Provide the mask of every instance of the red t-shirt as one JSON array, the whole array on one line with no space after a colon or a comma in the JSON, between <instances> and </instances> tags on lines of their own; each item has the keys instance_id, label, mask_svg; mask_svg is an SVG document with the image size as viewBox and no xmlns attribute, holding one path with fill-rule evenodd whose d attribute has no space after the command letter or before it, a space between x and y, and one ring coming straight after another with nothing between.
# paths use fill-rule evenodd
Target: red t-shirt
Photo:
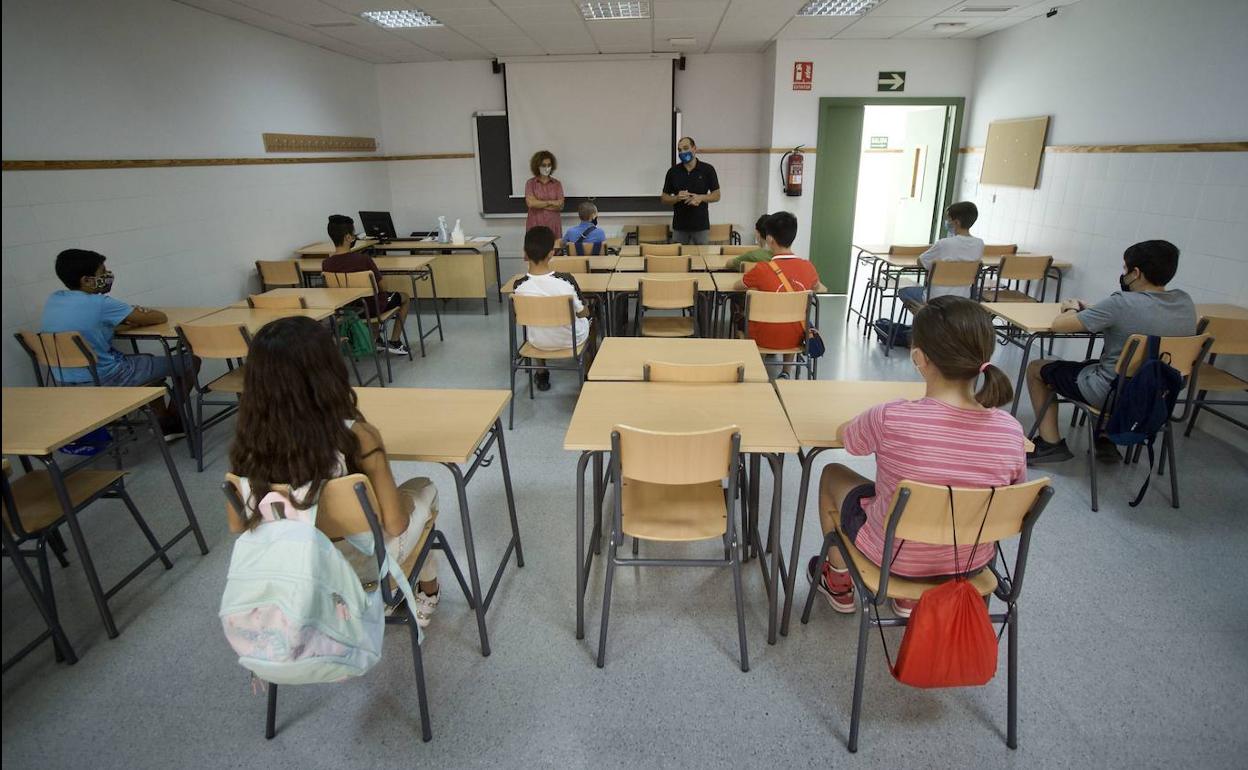
<instances>
[{"instance_id":1,"label":"red t-shirt","mask_svg":"<svg viewBox=\"0 0 1248 770\"><path fill-rule=\"evenodd\" d=\"M776 254L771 261L758 263L743 275L742 282L749 289L772 292L787 291L771 264L778 266L795 291L814 290L819 283L819 277L812 263L807 260L791 254ZM805 324L801 322L781 323L751 322L748 326L750 335L760 347L774 350L798 347L802 344L805 332Z\"/></svg>"}]
</instances>

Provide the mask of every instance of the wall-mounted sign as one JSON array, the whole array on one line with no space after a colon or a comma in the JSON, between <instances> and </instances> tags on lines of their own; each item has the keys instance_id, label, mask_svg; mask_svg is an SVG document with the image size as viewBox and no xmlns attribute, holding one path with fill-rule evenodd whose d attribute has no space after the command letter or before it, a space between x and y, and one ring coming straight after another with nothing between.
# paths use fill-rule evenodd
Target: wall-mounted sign
<instances>
[{"instance_id":1,"label":"wall-mounted sign","mask_svg":"<svg viewBox=\"0 0 1248 770\"><path fill-rule=\"evenodd\" d=\"M794 63L793 68L792 90L799 91L811 91L813 82L813 62L807 61L799 61Z\"/></svg>"},{"instance_id":2,"label":"wall-mounted sign","mask_svg":"<svg viewBox=\"0 0 1248 770\"><path fill-rule=\"evenodd\" d=\"M871 136L869 140L869 145L870 149L888 149L888 136Z\"/></svg>"},{"instance_id":3,"label":"wall-mounted sign","mask_svg":"<svg viewBox=\"0 0 1248 770\"><path fill-rule=\"evenodd\" d=\"M882 92L900 92L904 91L906 75L905 71L881 71L878 73L877 86L877 91Z\"/></svg>"}]
</instances>

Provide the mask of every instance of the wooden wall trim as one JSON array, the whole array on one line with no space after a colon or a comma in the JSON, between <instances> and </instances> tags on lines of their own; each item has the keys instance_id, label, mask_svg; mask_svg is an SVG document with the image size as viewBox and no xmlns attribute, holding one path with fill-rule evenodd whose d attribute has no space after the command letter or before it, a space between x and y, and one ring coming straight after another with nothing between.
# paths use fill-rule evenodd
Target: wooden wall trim
<instances>
[{"instance_id":1,"label":"wooden wall trim","mask_svg":"<svg viewBox=\"0 0 1248 770\"><path fill-rule=\"evenodd\" d=\"M292 157L185 158L133 159L101 160L4 160L0 166L3 171L39 171L199 167L210 166L281 165L291 164L373 162L460 159L470 159L476 157L472 152L376 156Z\"/></svg>"},{"instance_id":2,"label":"wooden wall trim","mask_svg":"<svg viewBox=\"0 0 1248 770\"><path fill-rule=\"evenodd\" d=\"M1216 142L1177 143L1121 144L1095 145L1053 145L1044 147L1044 152L1065 153L1166 153L1217 152L1248 152L1248 140L1242 141ZM958 149L961 154L982 153L985 149L981 146L969 146Z\"/></svg>"}]
</instances>

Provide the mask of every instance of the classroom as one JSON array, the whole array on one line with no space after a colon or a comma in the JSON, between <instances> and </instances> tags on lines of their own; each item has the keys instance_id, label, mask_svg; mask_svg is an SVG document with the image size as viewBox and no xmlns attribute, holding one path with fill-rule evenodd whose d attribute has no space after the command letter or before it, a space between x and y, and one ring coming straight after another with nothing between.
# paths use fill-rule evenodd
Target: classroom
<instances>
[{"instance_id":1,"label":"classroom","mask_svg":"<svg viewBox=\"0 0 1248 770\"><path fill-rule=\"evenodd\" d=\"M0 760L12 768L269 767L815 767L1237 767L1248 749L1248 228L1248 1L1203 0L2 0L2 492Z\"/></svg>"}]
</instances>

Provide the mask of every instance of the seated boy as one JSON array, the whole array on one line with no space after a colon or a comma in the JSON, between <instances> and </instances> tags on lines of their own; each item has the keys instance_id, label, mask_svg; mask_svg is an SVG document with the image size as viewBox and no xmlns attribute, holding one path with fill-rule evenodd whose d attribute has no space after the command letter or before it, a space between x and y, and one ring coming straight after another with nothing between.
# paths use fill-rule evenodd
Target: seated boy
<instances>
[{"instance_id":1,"label":"seated boy","mask_svg":"<svg viewBox=\"0 0 1248 770\"><path fill-rule=\"evenodd\" d=\"M528 268L528 275L518 278L514 285L514 294L520 296L572 296L576 316L574 326L575 339L571 338L572 331L569 326L532 327L525 330L527 341L539 350L562 350L588 343L589 347L586 352L586 369L592 361L594 336L587 309L575 280L570 274L554 272L549 263L554 251L555 235L547 226L534 226L525 235L524 252ZM550 371L543 368L536 372L535 385L540 390L550 390Z\"/></svg>"},{"instance_id":2,"label":"seated boy","mask_svg":"<svg viewBox=\"0 0 1248 770\"><path fill-rule=\"evenodd\" d=\"M984 254L984 241L969 234L970 229L978 219L977 208L974 203L965 201L952 204L946 211L945 224L946 237L939 240L920 256L921 265L930 274L936 261L962 261L981 262ZM923 303L929 295L925 286L903 287L898 293L899 299L919 304ZM970 290L964 288L932 287L930 297L952 295L970 298Z\"/></svg>"},{"instance_id":3,"label":"seated boy","mask_svg":"<svg viewBox=\"0 0 1248 770\"><path fill-rule=\"evenodd\" d=\"M1115 379L1115 368L1129 337L1134 334L1165 336L1187 336L1196 334L1197 314L1191 297L1182 290L1167 290L1166 285L1176 274L1180 250L1168 241L1154 240L1134 244L1124 252L1124 272L1119 278L1120 291L1092 306L1076 299L1063 301L1061 314L1053 321L1052 330L1061 333L1093 332L1104 335L1101 358L1084 361L1038 360L1030 362L1027 373L1027 385L1034 409L1038 412L1055 390L1062 397L1078 400L1099 408L1111 390ZM1057 408L1049 408L1040 424L1034 451L1028 454L1029 465L1069 460L1074 456L1059 432ZM1119 461L1120 457L1113 443L1103 436L1096 438L1096 455L1102 461Z\"/></svg>"},{"instance_id":4,"label":"seated boy","mask_svg":"<svg viewBox=\"0 0 1248 770\"><path fill-rule=\"evenodd\" d=\"M51 293L45 304L40 325L42 333L78 332L96 356L96 371L101 385L119 387L144 386L164 378L179 377L183 383L189 383L192 365L198 368L198 362L175 356L172 366L168 357L148 354L125 354L113 348L114 330L119 326L146 326L163 323L168 319L162 311L129 304L108 296L114 284L114 275L105 269L105 257L97 252L79 249L68 249L57 255L55 266L56 275L68 288ZM161 401L153 403L166 441L185 436L180 413ZM58 382L73 384L92 384L90 369L82 367L55 368L54 375Z\"/></svg>"},{"instance_id":5,"label":"seated boy","mask_svg":"<svg viewBox=\"0 0 1248 770\"><path fill-rule=\"evenodd\" d=\"M321 269L325 272L348 273L370 271L375 275L379 293L374 297L365 297L364 301L369 317L373 318L394 308L398 308L398 318L392 329L389 341L377 340L378 350L385 350L394 355L409 355L408 346L403 342L402 333L410 307L410 295L404 292L382 290L383 276L372 258L361 251L353 249L357 240L353 218L343 215L330 215L327 228L328 234L335 246L335 252L323 261Z\"/></svg>"},{"instance_id":6,"label":"seated boy","mask_svg":"<svg viewBox=\"0 0 1248 770\"><path fill-rule=\"evenodd\" d=\"M765 223L770 215L764 214L757 219L755 227L757 248L734 257L725 263L729 270L740 270L742 265L745 264L770 261L774 253L766 245Z\"/></svg>"},{"instance_id":7,"label":"seated boy","mask_svg":"<svg viewBox=\"0 0 1248 770\"><path fill-rule=\"evenodd\" d=\"M741 283L748 289L771 292L787 292L816 291L820 285L819 277L812 263L793 254L790 247L797 234L797 218L790 212L782 211L769 215L765 224L765 245L773 254L771 260L758 263L742 276ZM749 333L760 348L783 349L798 347L803 344L806 329L805 322L782 323L748 322ZM792 354L784 354L785 361L792 360Z\"/></svg>"},{"instance_id":8,"label":"seated boy","mask_svg":"<svg viewBox=\"0 0 1248 770\"><path fill-rule=\"evenodd\" d=\"M565 231L563 238L569 256L590 255L603 255L603 244L606 238L604 231L597 226L598 211L595 205L588 201L583 201L578 207L579 223Z\"/></svg>"}]
</instances>

